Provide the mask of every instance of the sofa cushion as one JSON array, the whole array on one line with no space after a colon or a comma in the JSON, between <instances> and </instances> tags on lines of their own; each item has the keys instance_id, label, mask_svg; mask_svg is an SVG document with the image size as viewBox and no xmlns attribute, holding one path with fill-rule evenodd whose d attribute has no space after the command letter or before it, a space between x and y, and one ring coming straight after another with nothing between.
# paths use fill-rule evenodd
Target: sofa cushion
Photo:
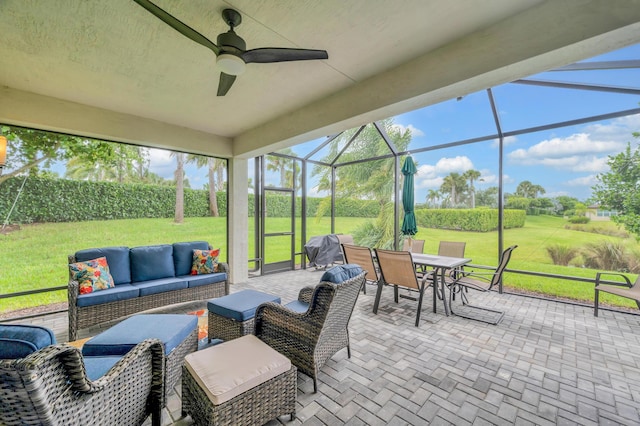
<instances>
[{"instance_id":1,"label":"sofa cushion","mask_svg":"<svg viewBox=\"0 0 640 426\"><path fill-rule=\"evenodd\" d=\"M123 284L127 284L131 282L131 274L129 254L129 247L107 247L103 248L94 248L82 250L75 253L76 262L81 262L102 257L106 257L110 269L110 273L113 278L115 285Z\"/></svg>"},{"instance_id":2,"label":"sofa cushion","mask_svg":"<svg viewBox=\"0 0 640 426\"><path fill-rule=\"evenodd\" d=\"M14 359L23 358L36 351L43 348L56 343L55 336L51 330L44 327L28 325L6 324L0 324L0 359Z\"/></svg>"},{"instance_id":3,"label":"sofa cushion","mask_svg":"<svg viewBox=\"0 0 640 426\"><path fill-rule=\"evenodd\" d=\"M165 348L165 354L169 354L197 328L198 317L194 315L168 314L143 314L130 317L90 339L83 347L82 352L84 356L123 355L145 339L154 338L160 339L163 343Z\"/></svg>"},{"instance_id":4,"label":"sofa cushion","mask_svg":"<svg viewBox=\"0 0 640 426\"><path fill-rule=\"evenodd\" d=\"M173 255L175 274L177 276L189 275L191 271L193 260L193 250L209 250L209 244L205 241L194 241L192 242L179 242L173 244Z\"/></svg>"},{"instance_id":5,"label":"sofa cushion","mask_svg":"<svg viewBox=\"0 0 640 426\"><path fill-rule=\"evenodd\" d=\"M80 295L78 297L76 304L79 307L91 306L95 305L138 297L139 293L139 289L130 284L121 284L109 289L98 292Z\"/></svg>"},{"instance_id":6,"label":"sofa cushion","mask_svg":"<svg viewBox=\"0 0 640 426\"><path fill-rule=\"evenodd\" d=\"M114 281L110 273L106 257L100 257L100 258L79 262L69 264L70 277L79 283L79 294L85 294L115 287Z\"/></svg>"},{"instance_id":7,"label":"sofa cushion","mask_svg":"<svg viewBox=\"0 0 640 426\"><path fill-rule=\"evenodd\" d=\"M241 322L253 318L256 310L259 305L266 302L282 303L280 297L254 290L249 289L221 297L209 300L207 304L208 311L223 317L233 319Z\"/></svg>"},{"instance_id":8,"label":"sofa cushion","mask_svg":"<svg viewBox=\"0 0 640 426\"><path fill-rule=\"evenodd\" d=\"M173 249L171 245L155 245L136 247L130 249L131 279L132 282L140 282L170 277L175 277L175 273L173 255Z\"/></svg>"},{"instance_id":9,"label":"sofa cushion","mask_svg":"<svg viewBox=\"0 0 640 426\"><path fill-rule=\"evenodd\" d=\"M135 282L131 284L140 290L139 296L144 296L166 292L175 290L186 289L188 286L188 281L185 279L173 277L169 278L164 278L141 282Z\"/></svg>"},{"instance_id":10,"label":"sofa cushion","mask_svg":"<svg viewBox=\"0 0 640 426\"><path fill-rule=\"evenodd\" d=\"M190 275L183 278L188 279L188 287L192 288L224 281L228 278L226 273L215 273L213 274L198 275L192 276Z\"/></svg>"},{"instance_id":11,"label":"sofa cushion","mask_svg":"<svg viewBox=\"0 0 640 426\"><path fill-rule=\"evenodd\" d=\"M87 375L90 380L94 381L100 378L110 370L123 356L94 356L92 357L84 357L84 363Z\"/></svg>"},{"instance_id":12,"label":"sofa cushion","mask_svg":"<svg viewBox=\"0 0 640 426\"><path fill-rule=\"evenodd\" d=\"M343 265L338 265L331 268L324 272L324 273L319 281L329 282L337 284L341 283L349 279L354 277L363 272L361 266L354 264L347 264Z\"/></svg>"}]
</instances>

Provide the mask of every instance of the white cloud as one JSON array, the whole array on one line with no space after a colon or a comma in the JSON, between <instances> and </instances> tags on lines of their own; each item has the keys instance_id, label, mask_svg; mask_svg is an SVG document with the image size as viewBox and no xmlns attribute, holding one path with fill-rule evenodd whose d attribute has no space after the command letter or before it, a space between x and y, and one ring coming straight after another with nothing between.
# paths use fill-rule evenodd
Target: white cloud
<instances>
[{"instance_id":1,"label":"white cloud","mask_svg":"<svg viewBox=\"0 0 640 426\"><path fill-rule=\"evenodd\" d=\"M517 137L515 136L508 136L504 138L503 139L503 146L507 146L512 145L517 142ZM499 139L494 139L491 145L492 148L498 148L499 146Z\"/></svg>"},{"instance_id":2,"label":"white cloud","mask_svg":"<svg viewBox=\"0 0 640 426\"><path fill-rule=\"evenodd\" d=\"M596 173L608 171L608 156L622 151L628 142L632 142L632 145L640 142L632 137L632 133L640 127L640 114L623 117L612 120L609 124L597 123L583 127L583 132L573 134L565 138L556 137L542 141L526 149L517 149L507 154L507 158L511 164L532 166L537 165L548 166L570 172L581 172Z\"/></svg>"},{"instance_id":3,"label":"white cloud","mask_svg":"<svg viewBox=\"0 0 640 426\"><path fill-rule=\"evenodd\" d=\"M589 175L587 176L581 177L569 180L565 183L569 186L585 186L590 187L596 184L599 181L596 179L596 175Z\"/></svg>"},{"instance_id":4,"label":"white cloud","mask_svg":"<svg viewBox=\"0 0 640 426\"><path fill-rule=\"evenodd\" d=\"M175 161L173 157L171 157L171 151L151 148L149 150L150 165L149 166L150 171L157 174L163 178L168 179L174 179Z\"/></svg>"},{"instance_id":5,"label":"white cloud","mask_svg":"<svg viewBox=\"0 0 640 426\"><path fill-rule=\"evenodd\" d=\"M418 169L415 180L416 180L415 185L418 188L431 188L440 187L442 183L443 177L453 172L462 173L475 167L472 162L467 156L458 156L450 158L443 157L434 165L427 164L418 166Z\"/></svg>"},{"instance_id":6,"label":"white cloud","mask_svg":"<svg viewBox=\"0 0 640 426\"><path fill-rule=\"evenodd\" d=\"M401 133L404 133L407 129L411 131L411 135L414 137L424 136L425 134L423 131L415 127L411 124L404 126L400 124L393 124L392 127L396 129Z\"/></svg>"}]
</instances>

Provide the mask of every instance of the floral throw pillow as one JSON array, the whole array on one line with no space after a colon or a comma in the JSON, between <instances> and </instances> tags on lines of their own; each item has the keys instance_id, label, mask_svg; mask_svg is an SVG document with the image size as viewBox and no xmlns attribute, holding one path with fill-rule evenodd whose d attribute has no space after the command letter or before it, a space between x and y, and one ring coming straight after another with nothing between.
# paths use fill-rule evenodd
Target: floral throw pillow
<instances>
[{"instance_id":1,"label":"floral throw pillow","mask_svg":"<svg viewBox=\"0 0 640 426\"><path fill-rule=\"evenodd\" d=\"M106 257L102 257L88 261L69 264L70 274L72 279L78 281L80 294L86 294L106 289L115 287L114 281L110 273Z\"/></svg>"},{"instance_id":2,"label":"floral throw pillow","mask_svg":"<svg viewBox=\"0 0 640 426\"><path fill-rule=\"evenodd\" d=\"M193 252L193 262L191 271L191 275L207 274L217 272L218 259L220 251L220 249L208 250L199 250L195 249Z\"/></svg>"}]
</instances>

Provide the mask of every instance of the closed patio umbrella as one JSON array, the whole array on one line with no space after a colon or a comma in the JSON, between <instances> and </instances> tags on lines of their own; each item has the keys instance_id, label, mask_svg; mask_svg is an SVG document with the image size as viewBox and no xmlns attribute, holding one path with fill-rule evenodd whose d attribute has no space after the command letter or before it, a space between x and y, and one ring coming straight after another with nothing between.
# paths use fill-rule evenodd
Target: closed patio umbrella
<instances>
[{"instance_id":1,"label":"closed patio umbrella","mask_svg":"<svg viewBox=\"0 0 640 426\"><path fill-rule=\"evenodd\" d=\"M401 229L402 235L409 235L409 239L418 232L414 211L414 175L417 171L413 160L411 156L406 157L406 158L401 171L404 176L404 181L402 193L402 199L404 211L404 217Z\"/></svg>"}]
</instances>

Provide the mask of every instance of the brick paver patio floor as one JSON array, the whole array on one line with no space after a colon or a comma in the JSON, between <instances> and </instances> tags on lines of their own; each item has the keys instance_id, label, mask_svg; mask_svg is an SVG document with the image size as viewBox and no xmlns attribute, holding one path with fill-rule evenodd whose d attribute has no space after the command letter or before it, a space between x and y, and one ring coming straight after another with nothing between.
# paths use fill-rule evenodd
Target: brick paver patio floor
<instances>
[{"instance_id":1,"label":"brick paver patio floor","mask_svg":"<svg viewBox=\"0 0 640 426\"><path fill-rule=\"evenodd\" d=\"M592 308L512 295L468 293L474 302L507 311L499 325L490 325L454 316L446 317L440 303L436 314L431 311L431 290L426 295L420 326L414 326L417 302L401 298L398 304L393 303L393 291L388 287L383 294L378 315L372 313L376 287L368 286L367 295L360 294L350 325L352 357L348 360L346 350L339 351L321 370L318 392L314 395L312 381L302 374L298 374L298 395L297 418L292 422L285 416L268 424L351 425L401 425L448 424L460 425L505 424L531 425L572 424L586 425L607 424L640 424L640 316L603 310L598 318L594 317ZM246 283L232 286L232 292L249 288L280 295L284 304L295 299L301 286L317 284L323 271L301 270L251 279ZM163 414L163 424L191 425L190 417L180 419L179 383ZM54 329L59 341L66 341L67 314L56 314L33 320ZM185 312L203 308L205 303L194 303L166 310L172 312ZM103 328L86 329L81 337L95 334Z\"/></svg>"}]
</instances>

